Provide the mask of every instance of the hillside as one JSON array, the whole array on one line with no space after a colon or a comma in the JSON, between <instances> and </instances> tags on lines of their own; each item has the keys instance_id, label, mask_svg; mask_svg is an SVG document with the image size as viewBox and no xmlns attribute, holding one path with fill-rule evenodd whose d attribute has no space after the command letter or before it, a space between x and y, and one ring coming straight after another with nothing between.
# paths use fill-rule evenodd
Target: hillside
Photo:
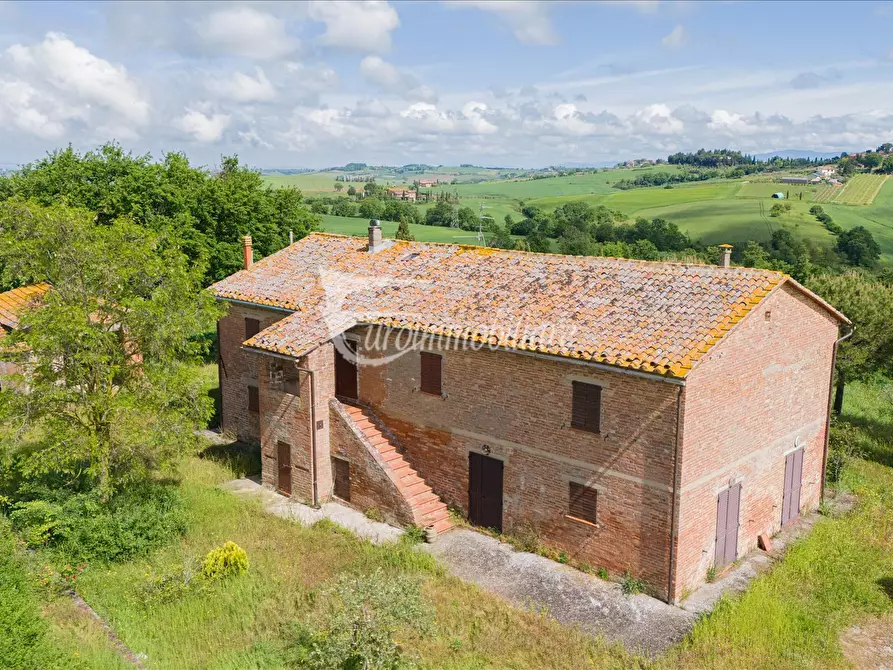
<instances>
[{"instance_id":1,"label":"hillside","mask_svg":"<svg viewBox=\"0 0 893 670\"><path fill-rule=\"evenodd\" d=\"M843 187L834 188L822 185L791 185L778 183L776 176L751 176L736 180L715 180L675 185L671 188L656 187L619 190L612 185L622 179L629 179L650 171L679 171L679 166L664 165L643 168L590 171L563 177L499 179L442 186L445 190L459 195L460 204L478 210L483 205L484 212L501 221L506 215L520 220L522 205L535 205L549 211L570 201L582 200L594 205L604 205L629 217L663 217L674 222L694 239L707 244L728 243L739 245L749 240L766 241L777 227L787 228L796 236L830 244L834 238L807 210L818 201L843 229L864 225L881 245L883 261L893 263L893 180L873 175L858 175ZM285 178L265 177L267 183L295 185L309 195L336 195L332 174L312 173ZM777 218L767 214L775 202L771 194L784 192L793 209ZM342 232L329 216L324 228Z\"/></svg>"}]
</instances>

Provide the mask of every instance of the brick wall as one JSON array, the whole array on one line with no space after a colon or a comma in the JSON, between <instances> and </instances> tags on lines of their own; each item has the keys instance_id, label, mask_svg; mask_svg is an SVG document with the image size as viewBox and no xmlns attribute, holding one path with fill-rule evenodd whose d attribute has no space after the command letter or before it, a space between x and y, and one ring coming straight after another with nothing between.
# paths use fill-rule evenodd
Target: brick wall
<instances>
[{"instance_id":1,"label":"brick wall","mask_svg":"<svg viewBox=\"0 0 893 670\"><path fill-rule=\"evenodd\" d=\"M248 412L248 386L258 386L261 360L260 356L242 351L240 347L245 338L245 318L253 318L259 320L261 330L289 315L285 312L230 303L227 315L219 320L219 347L222 361L221 386L222 429L245 442L257 444L260 440L260 426L258 413Z\"/></svg>"},{"instance_id":2,"label":"brick wall","mask_svg":"<svg viewBox=\"0 0 893 670\"><path fill-rule=\"evenodd\" d=\"M712 352L690 373L684 393L684 424L680 468L679 545L675 584L675 596L699 584L714 561L717 495L732 482L742 483L738 556L755 546L759 533L773 534L780 528L786 454L795 448L795 441L805 447L801 497L801 511L818 507L833 345L839 329L830 314L793 288L784 285L763 302Z\"/></svg>"},{"instance_id":3,"label":"brick wall","mask_svg":"<svg viewBox=\"0 0 893 670\"><path fill-rule=\"evenodd\" d=\"M385 521L394 525L405 526L414 522L412 511L399 490L390 469L382 462L381 457L365 441L360 430L339 406L338 401L333 401L330 406L330 432L331 454L346 460L350 463L350 504L364 511L374 508L380 511Z\"/></svg>"},{"instance_id":4,"label":"brick wall","mask_svg":"<svg viewBox=\"0 0 893 670\"><path fill-rule=\"evenodd\" d=\"M420 353L412 351L383 366L361 366L359 382L360 401L372 406L403 447L410 462L445 501L468 511L468 452L476 451L504 461L504 526L508 531L530 521L539 527L545 542L595 566L621 573L626 570L649 581L658 595L666 592L669 555L670 486L675 442L678 386L575 364L502 351L438 351L436 346L428 350L443 354L443 396L433 396L419 391ZM603 386L601 435L570 428L573 380L592 382ZM591 484L599 490L599 528L567 518L569 481ZM365 329L359 328L361 350L372 358L375 354L364 349Z\"/></svg>"}]
</instances>

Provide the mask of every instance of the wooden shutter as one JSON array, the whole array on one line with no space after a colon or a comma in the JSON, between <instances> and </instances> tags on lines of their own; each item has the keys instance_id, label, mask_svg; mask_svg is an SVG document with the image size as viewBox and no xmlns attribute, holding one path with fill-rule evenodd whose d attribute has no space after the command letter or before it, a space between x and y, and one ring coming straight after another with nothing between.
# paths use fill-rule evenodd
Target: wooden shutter
<instances>
[{"instance_id":1,"label":"wooden shutter","mask_svg":"<svg viewBox=\"0 0 893 670\"><path fill-rule=\"evenodd\" d=\"M245 340L249 339L260 331L260 323L258 319L248 318L244 318L245 332Z\"/></svg>"},{"instance_id":2,"label":"wooden shutter","mask_svg":"<svg viewBox=\"0 0 893 670\"><path fill-rule=\"evenodd\" d=\"M575 381L572 383L573 389L571 427L597 433L600 432L601 394L601 387L597 385Z\"/></svg>"},{"instance_id":3,"label":"wooden shutter","mask_svg":"<svg viewBox=\"0 0 893 670\"><path fill-rule=\"evenodd\" d=\"M350 501L350 465L348 461L340 458L332 458L333 472L333 491L334 495L348 502Z\"/></svg>"},{"instance_id":4,"label":"wooden shutter","mask_svg":"<svg viewBox=\"0 0 893 670\"><path fill-rule=\"evenodd\" d=\"M249 412L259 412L259 394L258 387L252 386L248 386L248 408Z\"/></svg>"},{"instance_id":5,"label":"wooden shutter","mask_svg":"<svg viewBox=\"0 0 893 670\"><path fill-rule=\"evenodd\" d=\"M574 482L569 482L569 515L576 518L593 523L597 523L597 490L593 488Z\"/></svg>"},{"instance_id":6,"label":"wooden shutter","mask_svg":"<svg viewBox=\"0 0 893 670\"><path fill-rule=\"evenodd\" d=\"M427 352L420 352L421 367L420 376L420 388L423 392L436 395L441 395L442 389L442 358L440 355Z\"/></svg>"}]
</instances>

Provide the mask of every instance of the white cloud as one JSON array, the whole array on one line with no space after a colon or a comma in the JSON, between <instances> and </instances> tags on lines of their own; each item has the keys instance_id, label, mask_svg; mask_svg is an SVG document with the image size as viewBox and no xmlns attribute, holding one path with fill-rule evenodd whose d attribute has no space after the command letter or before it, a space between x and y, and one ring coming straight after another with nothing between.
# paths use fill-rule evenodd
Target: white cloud
<instances>
[{"instance_id":1,"label":"white cloud","mask_svg":"<svg viewBox=\"0 0 893 670\"><path fill-rule=\"evenodd\" d=\"M558 43L558 39L549 16L549 3L535 0L450 0L446 4L458 8L472 7L495 14L507 24L521 43L534 45L550 45Z\"/></svg>"},{"instance_id":2,"label":"white cloud","mask_svg":"<svg viewBox=\"0 0 893 670\"><path fill-rule=\"evenodd\" d=\"M230 116L225 114L206 114L197 109L187 108L184 115L175 120L174 125L184 132L190 135L200 143L211 143L221 141L225 129L230 125Z\"/></svg>"},{"instance_id":3,"label":"white cloud","mask_svg":"<svg viewBox=\"0 0 893 670\"><path fill-rule=\"evenodd\" d=\"M277 94L276 89L260 67L255 67L255 77L241 72L236 72L230 77L226 79L209 80L208 88L215 93L236 102L268 102L274 100Z\"/></svg>"},{"instance_id":4,"label":"white cloud","mask_svg":"<svg viewBox=\"0 0 893 670\"><path fill-rule=\"evenodd\" d=\"M62 136L65 130L64 119L55 118L51 109L41 109L38 91L24 81L6 81L0 80L0 124L12 126L18 130L45 139L56 139Z\"/></svg>"},{"instance_id":5,"label":"white cloud","mask_svg":"<svg viewBox=\"0 0 893 670\"><path fill-rule=\"evenodd\" d=\"M325 23L326 29L320 40L325 45L372 53L383 53L391 49L391 32L400 25L398 14L387 2L371 0L364 1L356 0L341 2L330 2L314 0L310 5L310 18Z\"/></svg>"},{"instance_id":6,"label":"white cloud","mask_svg":"<svg viewBox=\"0 0 893 670\"><path fill-rule=\"evenodd\" d=\"M113 64L78 46L63 34L50 32L42 42L29 46L15 44L6 49L6 54L21 77L37 88L67 100L71 104L96 105L135 124L143 124L149 121L150 106L134 80L123 66Z\"/></svg>"},{"instance_id":7,"label":"white cloud","mask_svg":"<svg viewBox=\"0 0 893 670\"><path fill-rule=\"evenodd\" d=\"M679 48L685 45L688 40L688 36L684 26L678 23L671 32L662 38L661 42L665 47L672 48Z\"/></svg>"},{"instance_id":8,"label":"white cloud","mask_svg":"<svg viewBox=\"0 0 893 670\"><path fill-rule=\"evenodd\" d=\"M372 55L364 58L360 64L360 71L364 78L384 92L398 94L407 99L431 103L437 101L437 95L431 87L424 85L412 74L401 70L391 63L384 60L378 56Z\"/></svg>"},{"instance_id":9,"label":"white cloud","mask_svg":"<svg viewBox=\"0 0 893 670\"><path fill-rule=\"evenodd\" d=\"M272 14L249 7L241 6L230 6L212 13L198 22L195 27L196 32L207 48L215 52L259 60L272 60L286 56L294 51L299 45L297 39L287 34L285 22Z\"/></svg>"},{"instance_id":10,"label":"white cloud","mask_svg":"<svg viewBox=\"0 0 893 670\"><path fill-rule=\"evenodd\" d=\"M299 62L290 62L285 62L285 68L294 78L288 82L290 87L296 84L301 88L312 91L321 91L333 88L337 86L339 82L339 77L336 71L324 64L319 64L315 66L309 66Z\"/></svg>"}]
</instances>

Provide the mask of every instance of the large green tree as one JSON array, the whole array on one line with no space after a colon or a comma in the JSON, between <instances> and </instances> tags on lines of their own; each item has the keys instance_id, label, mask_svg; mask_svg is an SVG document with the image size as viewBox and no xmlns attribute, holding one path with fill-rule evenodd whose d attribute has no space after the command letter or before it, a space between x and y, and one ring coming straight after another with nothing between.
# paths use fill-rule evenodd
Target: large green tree
<instances>
[{"instance_id":1,"label":"large green tree","mask_svg":"<svg viewBox=\"0 0 893 670\"><path fill-rule=\"evenodd\" d=\"M1 356L18 362L22 371L18 379L5 379L0 396L0 468L11 467L34 478L51 477L70 486L96 488L105 500L119 487L175 462L177 456L195 445L194 429L208 420L212 407L193 371L199 349L196 336L212 328L219 312L211 295L201 289L204 268L188 260L176 239L123 219L99 223L93 213L60 205L48 207L12 200L0 204L0 256L6 281L14 283L47 282L51 287L41 303L22 314L21 327L4 337Z\"/></svg>"},{"instance_id":2,"label":"large green tree","mask_svg":"<svg viewBox=\"0 0 893 670\"><path fill-rule=\"evenodd\" d=\"M149 155L136 156L113 143L83 154L69 148L51 153L6 177L0 177L0 201L15 196L45 205L66 204L94 211L99 222L107 224L121 217L128 217L135 223L175 239L190 260L205 267L205 282L221 279L242 267L241 235L253 235L255 250L263 256L286 246L291 231L298 240L319 225L320 218L305 205L301 192L295 189L275 189L265 185L259 173L240 164L237 157L224 157L218 170L213 172L190 166L188 159L180 153L168 153L158 162Z\"/></svg>"},{"instance_id":3,"label":"large green tree","mask_svg":"<svg viewBox=\"0 0 893 670\"><path fill-rule=\"evenodd\" d=\"M852 271L841 275L824 275L811 277L808 282L809 287L841 311L853 322L855 329L851 337L840 345L837 358L834 410L839 414L842 408L846 382L865 379L875 374L893 375L893 331L890 327L890 318L893 313L893 287L860 272Z\"/></svg>"}]
</instances>

